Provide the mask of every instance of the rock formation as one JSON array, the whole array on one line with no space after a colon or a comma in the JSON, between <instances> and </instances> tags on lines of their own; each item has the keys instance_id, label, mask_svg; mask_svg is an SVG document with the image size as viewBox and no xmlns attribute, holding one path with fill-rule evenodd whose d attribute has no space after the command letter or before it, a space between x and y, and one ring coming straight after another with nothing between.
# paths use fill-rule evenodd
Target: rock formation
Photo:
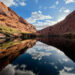
<instances>
[{"instance_id":1,"label":"rock formation","mask_svg":"<svg viewBox=\"0 0 75 75\"><path fill-rule=\"evenodd\" d=\"M72 13L67 16L64 20L54 25L41 30L37 32L38 34L45 35L57 35L70 34L70 33L74 34L75 32L75 11L72 12Z\"/></svg>"},{"instance_id":2,"label":"rock formation","mask_svg":"<svg viewBox=\"0 0 75 75\"><path fill-rule=\"evenodd\" d=\"M21 34L22 33L35 33L36 31L35 27L34 26L30 24L25 20L21 17L16 14L16 12L15 12L1 2L0 3L0 33L4 33L16 35L17 36Z\"/></svg>"}]
</instances>

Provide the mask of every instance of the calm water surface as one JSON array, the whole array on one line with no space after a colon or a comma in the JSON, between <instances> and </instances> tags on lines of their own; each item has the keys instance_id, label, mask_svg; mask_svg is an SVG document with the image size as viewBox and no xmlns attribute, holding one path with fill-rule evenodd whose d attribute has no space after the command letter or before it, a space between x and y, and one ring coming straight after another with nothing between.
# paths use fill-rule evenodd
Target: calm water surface
<instances>
[{"instance_id":1,"label":"calm water surface","mask_svg":"<svg viewBox=\"0 0 75 75\"><path fill-rule=\"evenodd\" d=\"M0 75L75 75L75 61L74 63L75 59L74 55L75 53L74 51L75 47L75 40L70 39L54 38L38 38L36 39L28 39L24 40L18 39L7 41L4 39L0 40Z\"/></svg>"}]
</instances>

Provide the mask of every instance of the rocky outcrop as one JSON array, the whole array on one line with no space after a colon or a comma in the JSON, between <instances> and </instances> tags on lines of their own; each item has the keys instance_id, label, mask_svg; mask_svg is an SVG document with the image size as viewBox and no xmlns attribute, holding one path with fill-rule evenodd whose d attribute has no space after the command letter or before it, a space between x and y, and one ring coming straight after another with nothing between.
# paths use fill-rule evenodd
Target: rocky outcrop
<instances>
[{"instance_id":1,"label":"rocky outcrop","mask_svg":"<svg viewBox=\"0 0 75 75\"><path fill-rule=\"evenodd\" d=\"M4 34L0 33L0 38L5 38L6 36Z\"/></svg>"},{"instance_id":2,"label":"rocky outcrop","mask_svg":"<svg viewBox=\"0 0 75 75\"><path fill-rule=\"evenodd\" d=\"M46 28L39 31L38 30L38 34L45 35L60 35L72 33L75 34L75 11L72 12L72 13L67 16L64 20L52 26Z\"/></svg>"},{"instance_id":3,"label":"rocky outcrop","mask_svg":"<svg viewBox=\"0 0 75 75\"><path fill-rule=\"evenodd\" d=\"M35 33L36 31L35 27L34 26L30 24L25 20L21 17L19 16L12 10L1 2L0 3L0 32L6 33L8 34L12 34L16 35L14 34L19 35L21 33Z\"/></svg>"}]
</instances>

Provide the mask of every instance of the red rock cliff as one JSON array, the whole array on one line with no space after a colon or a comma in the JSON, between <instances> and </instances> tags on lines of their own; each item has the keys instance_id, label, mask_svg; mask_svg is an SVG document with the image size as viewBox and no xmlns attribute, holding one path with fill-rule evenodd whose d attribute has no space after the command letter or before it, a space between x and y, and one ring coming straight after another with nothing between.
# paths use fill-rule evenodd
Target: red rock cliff
<instances>
[{"instance_id":1,"label":"red rock cliff","mask_svg":"<svg viewBox=\"0 0 75 75\"><path fill-rule=\"evenodd\" d=\"M35 33L36 31L36 30L34 26L30 24L25 20L21 17L19 16L12 10L1 2L0 3L0 32L3 31L4 32L11 33L12 32L14 34L18 32L21 33Z\"/></svg>"},{"instance_id":2,"label":"red rock cliff","mask_svg":"<svg viewBox=\"0 0 75 75\"><path fill-rule=\"evenodd\" d=\"M60 35L59 34L71 33L75 33L75 11L72 12L72 13L67 16L64 20L52 26L46 28L39 31L38 32L39 34L46 35L58 35L56 34Z\"/></svg>"}]
</instances>

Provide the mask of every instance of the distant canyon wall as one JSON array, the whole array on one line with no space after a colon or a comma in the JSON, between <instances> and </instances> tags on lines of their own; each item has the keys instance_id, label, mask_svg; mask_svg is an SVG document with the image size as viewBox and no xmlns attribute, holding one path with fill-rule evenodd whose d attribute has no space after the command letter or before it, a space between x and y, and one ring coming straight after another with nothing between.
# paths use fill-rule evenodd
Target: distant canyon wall
<instances>
[{"instance_id":1,"label":"distant canyon wall","mask_svg":"<svg viewBox=\"0 0 75 75\"><path fill-rule=\"evenodd\" d=\"M50 26L39 31L37 31L37 34L42 35L56 35L69 34L70 33L75 34L75 11L72 12L72 13L68 15L65 19L56 24L52 26Z\"/></svg>"}]
</instances>

